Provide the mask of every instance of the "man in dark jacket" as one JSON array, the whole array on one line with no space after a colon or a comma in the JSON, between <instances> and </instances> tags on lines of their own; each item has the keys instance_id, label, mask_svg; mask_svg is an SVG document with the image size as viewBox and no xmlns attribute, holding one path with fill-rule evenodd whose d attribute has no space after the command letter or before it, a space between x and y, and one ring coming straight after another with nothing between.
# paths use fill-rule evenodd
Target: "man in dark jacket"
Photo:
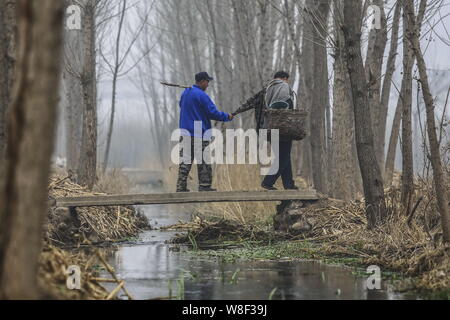
<instances>
[{"instance_id":1,"label":"man in dark jacket","mask_svg":"<svg viewBox=\"0 0 450 320\"><path fill-rule=\"evenodd\" d=\"M265 177L262 183L262 188L269 190L277 190L274 186L278 178L282 178L284 189L289 190L298 190L293 178L291 158L292 144L292 140L287 137L280 137L279 146L279 169L277 173L273 175L269 175ZM294 94L288 82L289 78L289 73L282 71L275 73L274 78L266 89L265 102L265 107L273 109L293 109Z\"/></svg>"},{"instance_id":2,"label":"man in dark jacket","mask_svg":"<svg viewBox=\"0 0 450 320\"><path fill-rule=\"evenodd\" d=\"M274 79L270 82L268 86L259 92L245 103L232 114L236 115L253 109L255 110L256 126L257 131L262 128L266 128L266 120L264 114L265 108L278 109L293 109L294 105L294 93L289 84L289 73L280 71L275 74ZM284 188L288 190L298 190L293 178L291 158L292 144L292 140L287 137L280 137L279 146L279 156L278 161L279 165L279 169L276 174L266 176L263 181L261 186L265 189L270 190L276 190L274 185L280 176L283 182Z\"/></svg>"},{"instance_id":3,"label":"man in dark jacket","mask_svg":"<svg viewBox=\"0 0 450 320\"><path fill-rule=\"evenodd\" d=\"M195 76L196 83L193 87L185 89L181 97L180 104L180 128L182 132L181 142L188 137L191 141L190 148L190 155L185 156L188 159L183 159L183 152L187 151L182 148L180 153L181 163L179 169L177 188L177 192L190 192L187 188L187 180L191 169L195 154L204 154L204 151L211 141L211 135L207 133L212 127L211 120L226 122L233 120L233 115L219 111L209 96L205 92L209 86L209 82L214 79L205 72L201 72ZM217 191L211 188L212 184L212 170L211 165L207 163L206 158L196 160L200 163L197 165L199 184L199 191ZM201 123L201 131L195 131L195 122ZM202 150L195 150L195 145L201 146ZM196 144L195 140L201 140Z\"/></svg>"}]
</instances>

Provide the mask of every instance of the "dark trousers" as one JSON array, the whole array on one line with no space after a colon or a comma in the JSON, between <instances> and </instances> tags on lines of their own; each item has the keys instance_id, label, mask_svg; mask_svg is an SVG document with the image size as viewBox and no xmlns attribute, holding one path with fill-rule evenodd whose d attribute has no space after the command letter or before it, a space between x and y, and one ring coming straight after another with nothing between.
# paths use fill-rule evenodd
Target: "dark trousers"
<instances>
[{"instance_id":1,"label":"dark trousers","mask_svg":"<svg viewBox=\"0 0 450 320\"><path fill-rule=\"evenodd\" d=\"M273 186L281 175L284 188L290 188L294 186L294 182L293 178L291 158L292 146L292 140L288 141L279 141L279 168L278 172L274 175L269 175L264 177L263 184L269 186Z\"/></svg>"},{"instance_id":2,"label":"dark trousers","mask_svg":"<svg viewBox=\"0 0 450 320\"><path fill-rule=\"evenodd\" d=\"M190 161L180 163L179 169L177 185L177 191L182 191L187 189L187 180L189 176L195 156L195 146L194 142L196 138L202 140L201 138L197 138L191 137L190 156ZM202 163L198 163L197 166L199 185L199 189L211 187L212 183L212 165L205 163L205 159L202 158ZM201 154L203 155L204 150L210 143L210 141L201 141ZM183 159L183 147L180 151L180 159ZM183 137L180 140L181 143L183 141ZM196 161L200 162L201 158ZM198 149L198 153L200 152Z\"/></svg>"}]
</instances>

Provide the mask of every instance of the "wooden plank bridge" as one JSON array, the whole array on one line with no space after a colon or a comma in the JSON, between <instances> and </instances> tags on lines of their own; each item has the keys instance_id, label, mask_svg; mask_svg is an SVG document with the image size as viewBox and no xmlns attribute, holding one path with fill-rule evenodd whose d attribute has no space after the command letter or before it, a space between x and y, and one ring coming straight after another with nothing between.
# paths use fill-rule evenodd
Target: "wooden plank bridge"
<instances>
[{"instance_id":1,"label":"wooden plank bridge","mask_svg":"<svg viewBox=\"0 0 450 320\"><path fill-rule=\"evenodd\" d=\"M285 190L283 191L243 191L211 192L168 193L141 194L121 195L92 196L86 197L64 198L55 199L57 207L83 207L106 206L144 205L161 204L207 203L212 202L248 202L296 200L313 201L319 200L315 190Z\"/></svg>"}]
</instances>

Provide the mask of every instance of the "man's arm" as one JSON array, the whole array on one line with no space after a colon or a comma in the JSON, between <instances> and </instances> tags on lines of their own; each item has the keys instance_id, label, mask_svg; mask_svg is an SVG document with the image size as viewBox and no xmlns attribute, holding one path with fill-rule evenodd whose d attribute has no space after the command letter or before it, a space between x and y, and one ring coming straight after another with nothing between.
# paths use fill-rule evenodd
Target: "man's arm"
<instances>
[{"instance_id":1,"label":"man's arm","mask_svg":"<svg viewBox=\"0 0 450 320\"><path fill-rule=\"evenodd\" d=\"M235 111L234 110L233 115L235 115L246 112L247 111L252 109L256 109L260 108L264 101L265 89L264 89L249 99Z\"/></svg>"},{"instance_id":2,"label":"man's arm","mask_svg":"<svg viewBox=\"0 0 450 320\"><path fill-rule=\"evenodd\" d=\"M218 110L216 106L213 102L208 95L204 94L202 98L202 102L206 112L208 116L211 120L226 122L233 120L233 116L227 113Z\"/></svg>"}]
</instances>

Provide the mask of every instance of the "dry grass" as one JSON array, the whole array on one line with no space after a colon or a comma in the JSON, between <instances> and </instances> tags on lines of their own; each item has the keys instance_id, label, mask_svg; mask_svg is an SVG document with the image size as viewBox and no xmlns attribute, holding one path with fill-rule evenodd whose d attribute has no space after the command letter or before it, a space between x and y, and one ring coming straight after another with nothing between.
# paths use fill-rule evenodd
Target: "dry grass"
<instances>
[{"instance_id":1,"label":"dry grass","mask_svg":"<svg viewBox=\"0 0 450 320\"><path fill-rule=\"evenodd\" d=\"M77 214L73 215L68 209L62 208L51 208L46 226L46 238L50 240L53 244L62 245L70 243L76 243L88 241L93 243L100 242L117 241L137 235L142 229L148 226L146 218L144 217L132 207L122 206L117 206L113 207L89 207L76 209ZM106 193L94 192L89 192L84 188L70 181L68 176L60 175L51 177L49 189L50 196L54 198L65 197L71 197L101 195ZM107 178L103 178L104 184L97 185L96 190L106 190L105 186L108 186L109 190L123 190L123 186L117 178L121 176L117 175Z\"/></svg>"},{"instance_id":2,"label":"dry grass","mask_svg":"<svg viewBox=\"0 0 450 320\"><path fill-rule=\"evenodd\" d=\"M94 191L102 193L111 194L128 194L132 187L132 184L128 178L124 175L120 169L112 169L103 174L100 170L98 173L98 179L94 187Z\"/></svg>"},{"instance_id":3,"label":"dry grass","mask_svg":"<svg viewBox=\"0 0 450 320\"><path fill-rule=\"evenodd\" d=\"M93 255L89 258L85 255L81 253L76 253L62 250L48 245L41 254L39 262L39 274L38 272L39 284L49 299L80 300L99 300L104 299L108 296L108 292L97 282L92 280L96 275L92 267L94 262ZM67 277L66 271L70 265L78 265L81 269L81 290L68 290L66 285Z\"/></svg>"},{"instance_id":4,"label":"dry grass","mask_svg":"<svg viewBox=\"0 0 450 320\"><path fill-rule=\"evenodd\" d=\"M313 228L304 237L320 246L321 252L334 256L348 256L360 258L365 265L378 265L386 271L398 271L415 278L415 288L437 290L450 288L450 247L442 243L442 235L439 215L436 208L435 198L430 184L420 186L413 202L417 202L419 197L423 197L413 217L407 217L399 205L400 201L400 190L394 187L386 190L387 204L391 212L391 216L385 224L373 230L368 230L363 199L359 201L345 203L340 206L335 206L325 202L319 207L312 206L301 211L313 224Z\"/></svg>"}]
</instances>

